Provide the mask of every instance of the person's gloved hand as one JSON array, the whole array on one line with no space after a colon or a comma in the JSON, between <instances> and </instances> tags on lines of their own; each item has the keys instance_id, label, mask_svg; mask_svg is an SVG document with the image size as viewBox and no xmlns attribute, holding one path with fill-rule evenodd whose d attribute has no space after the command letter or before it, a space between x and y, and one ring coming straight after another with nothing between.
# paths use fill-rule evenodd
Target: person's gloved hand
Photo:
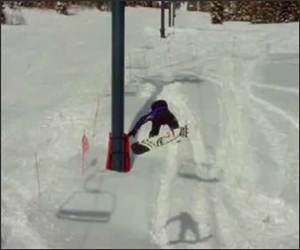
<instances>
[{"instance_id":1,"label":"person's gloved hand","mask_svg":"<svg viewBox=\"0 0 300 250\"><path fill-rule=\"evenodd\" d=\"M128 134L129 138L131 136L135 137L137 132L136 130L131 130Z\"/></svg>"}]
</instances>

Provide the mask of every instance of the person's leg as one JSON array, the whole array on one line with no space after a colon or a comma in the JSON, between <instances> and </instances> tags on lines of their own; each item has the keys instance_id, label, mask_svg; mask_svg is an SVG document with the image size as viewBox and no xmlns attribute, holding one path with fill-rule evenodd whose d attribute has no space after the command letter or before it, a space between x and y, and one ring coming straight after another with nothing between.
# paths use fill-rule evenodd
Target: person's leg
<instances>
[{"instance_id":1,"label":"person's leg","mask_svg":"<svg viewBox=\"0 0 300 250\"><path fill-rule=\"evenodd\" d=\"M167 124L172 132L173 136L175 135L174 132L174 130L179 128L179 124L175 117L173 118L175 119L170 119Z\"/></svg>"},{"instance_id":2,"label":"person's leg","mask_svg":"<svg viewBox=\"0 0 300 250\"><path fill-rule=\"evenodd\" d=\"M152 122L152 128L150 132L149 133L149 137L153 137L158 135L160 130L161 125L160 124L156 122Z\"/></svg>"},{"instance_id":3,"label":"person's leg","mask_svg":"<svg viewBox=\"0 0 300 250\"><path fill-rule=\"evenodd\" d=\"M181 242L187 241L186 240L186 238L187 228L181 225L180 230L178 237L179 237L178 241Z\"/></svg>"},{"instance_id":4,"label":"person's leg","mask_svg":"<svg viewBox=\"0 0 300 250\"><path fill-rule=\"evenodd\" d=\"M200 235L200 233L198 228L197 225L198 227L197 223L196 225L190 228L190 229L194 235L196 243L197 242L199 242L201 240Z\"/></svg>"},{"instance_id":5,"label":"person's leg","mask_svg":"<svg viewBox=\"0 0 300 250\"><path fill-rule=\"evenodd\" d=\"M169 111L167 111L169 112L165 114L166 122L170 129L173 129L171 130L179 128L179 124L178 121L174 115Z\"/></svg>"},{"instance_id":6,"label":"person's leg","mask_svg":"<svg viewBox=\"0 0 300 250\"><path fill-rule=\"evenodd\" d=\"M177 120L175 119L171 120L168 124L168 125L171 129L175 129L179 128L179 124Z\"/></svg>"}]
</instances>

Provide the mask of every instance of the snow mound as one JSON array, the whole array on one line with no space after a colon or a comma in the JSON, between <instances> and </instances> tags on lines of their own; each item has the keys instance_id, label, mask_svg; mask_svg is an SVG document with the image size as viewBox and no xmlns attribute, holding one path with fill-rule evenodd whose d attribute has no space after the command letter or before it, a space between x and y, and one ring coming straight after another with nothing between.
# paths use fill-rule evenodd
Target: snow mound
<instances>
[{"instance_id":1,"label":"snow mound","mask_svg":"<svg viewBox=\"0 0 300 250\"><path fill-rule=\"evenodd\" d=\"M5 10L4 14L5 16L6 24L9 25L25 25L26 23L25 19L22 14L22 12L18 9L7 9L9 10Z\"/></svg>"}]
</instances>

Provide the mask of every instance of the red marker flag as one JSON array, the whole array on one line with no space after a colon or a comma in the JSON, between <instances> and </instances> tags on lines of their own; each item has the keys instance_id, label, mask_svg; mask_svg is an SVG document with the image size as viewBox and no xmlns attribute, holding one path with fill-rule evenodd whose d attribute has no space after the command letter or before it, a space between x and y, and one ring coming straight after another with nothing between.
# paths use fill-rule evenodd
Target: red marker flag
<instances>
[{"instance_id":1,"label":"red marker flag","mask_svg":"<svg viewBox=\"0 0 300 250\"><path fill-rule=\"evenodd\" d=\"M82 138L82 151L84 155L89 149L89 145L88 140L86 135L84 134Z\"/></svg>"},{"instance_id":2,"label":"red marker flag","mask_svg":"<svg viewBox=\"0 0 300 250\"><path fill-rule=\"evenodd\" d=\"M81 144L82 148L82 174L84 174L85 164L85 156L89 149L89 145L87 137L85 134L85 132L82 138Z\"/></svg>"}]
</instances>

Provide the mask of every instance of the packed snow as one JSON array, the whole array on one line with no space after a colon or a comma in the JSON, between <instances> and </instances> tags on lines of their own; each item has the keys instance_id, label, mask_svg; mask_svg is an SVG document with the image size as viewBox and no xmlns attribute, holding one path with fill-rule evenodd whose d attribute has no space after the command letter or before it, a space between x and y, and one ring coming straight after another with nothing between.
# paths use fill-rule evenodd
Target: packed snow
<instances>
[{"instance_id":1,"label":"packed snow","mask_svg":"<svg viewBox=\"0 0 300 250\"><path fill-rule=\"evenodd\" d=\"M76 249L115 248L158 248L177 249L238 248L299 248L299 29L299 23L257 25L229 21L223 25L211 25L208 14L178 10L175 28L167 28L167 39L159 39L160 13L158 9L126 8L126 25L125 128L127 132L138 118L148 110L152 101L165 98L181 125L188 123L190 135L186 141L157 149L140 156L131 155L132 169L129 173L117 173L105 169L108 139L111 125L111 14L105 11L74 9L71 16L58 15L55 11L22 9L10 14L11 20L17 17L19 25L1 25L1 120L2 124L1 143L1 245L5 249L54 248ZM81 139L85 132L90 143L85 170L82 168ZM147 123L139 133L138 138L146 137L151 124Z\"/></svg>"}]
</instances>

